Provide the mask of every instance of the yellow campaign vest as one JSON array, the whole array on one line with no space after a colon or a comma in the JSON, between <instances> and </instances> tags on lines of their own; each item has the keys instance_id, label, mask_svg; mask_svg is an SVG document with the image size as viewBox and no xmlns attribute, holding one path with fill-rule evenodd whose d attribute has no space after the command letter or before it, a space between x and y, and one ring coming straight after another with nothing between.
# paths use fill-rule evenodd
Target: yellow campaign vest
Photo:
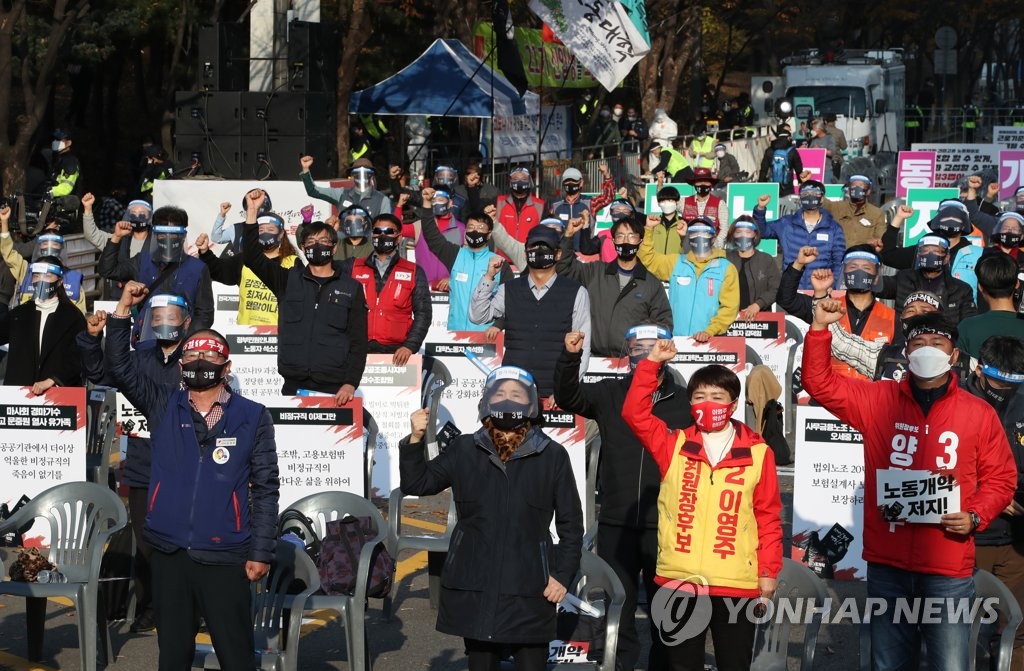
<instances>
[{"instance_id":1,"label":"yellow campaign vest","mask_svg":"<svg viewBox=\"0 0 1024 671\"><path fill-rule=\"evenodd\" d=\"M708 153L712 152L716 140L712 136L708 136L702 141L695 138L691 143L691 149L696 153ZM714 158L700 157L697 161L696 167L701 167L712 168L714 164Z\"/></svg>"},{"instance_id":2,"label":"yellow campaign vest","mask_svg":"<svg viewBox=\"0 0 1024 671\"><path fill-rule=\"evenodd\" d=\"M665 148L662 152L670 152L670 158L666 166L666 171L670 177L690 166L690 163L684 153L673 149Z\"/></svg>"},{"instance_id":3,"label":"yellow campaign vest","mask_svg":"<svg viewBox=\"0 0 1024 671\"><path fill-rule=\"evenodd\" d=\"M248 266L243 266L239 283L239 296L238 325L278 325L278 300L271 290L258 278ZM293 267L296 261L296 256L292 255L281 259L281 266L286 269Z\"/></svg>"},{"instance_id":4,"label":"yellow campaign vest","mask_svg":"<svg viewBox=\"0 0 1024 671\"><path fill-rule=\"evenodd\" d=\"M762 442L751 445L752 466L722 466L712 469L707 462L684 454L680 451L686 441L685 432L678 430L675 455L661 483L658 500L658 553L656 573L660 578L698 582L702 577L709 586L756 591L758 587L757 549L759 541L753 501L768 446Z\"/></svg>"}]
</instances>

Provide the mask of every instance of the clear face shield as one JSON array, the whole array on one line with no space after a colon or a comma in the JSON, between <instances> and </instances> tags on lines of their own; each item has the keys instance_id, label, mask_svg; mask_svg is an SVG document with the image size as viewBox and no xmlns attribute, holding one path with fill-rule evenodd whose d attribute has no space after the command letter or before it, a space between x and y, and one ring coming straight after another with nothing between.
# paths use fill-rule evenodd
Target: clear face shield
<instances>
[{"instance_id":1,"label":"clear face shield","mask_svg":"<svg viewBox=\"0 0 1024 671\"><path fill-rule=\"evenodd\" d=\"M873 290L879 278L879 260L877 256L866 251L850 252L844 257L843 268L844 285L848 291L857 292L868 292Z\"/></svg>"},{"instance_id":2,"label":"clear face shield","mask_svg":"<svg viewBox=\"0 0 1024 671\"><path fill-rule=\"evenodd\" d=\"M32 263L29 269L32 279L32 299L37 302L49 300L57 296L63 275L63 269L57 265L45 263Z\"/></svg>"},{"instance_id":3,"label":"clear face shield","mask_svg":"<svg viewBox=\"0 0 1024 671\"><path fill-rule=\"evenodd\" d=\"M435 217L443 217L448 215L451 211L451 202L449 194L444 191L436 191L431 203L431 208L432 212Z\"/></svg>"},{"instance_id":4,"label":"clear face shield","mask_svg":"<svg viewBox=\"0 0 1024 671\"><path fill-rule=\"evenodd\" d=\"M494 370L487 376L479 407L479 420L490 418L495 427L502 430L511 430L541 416L537 389L533 379L529 372L513 366L503 366Z\"/></svg>"},{"instance_id":5,"label":"clear face shield","mask_svg":"<svg viewBox=\"0 0 1024 671\"><path fill-rule=\"evenodd\" d=\"M632 220L636 212L634 207L628 201L620 200L614 200L609 207L609 215L614 223L625 220Z\"/></svg>"},{"instance_id":6,"label":"clear face shield","mask_svg":"<svg viewBox=\"0 0 1024 671\"><path fill-rule=\"evenodd\" d=\"M186 237L186 228L178 226L154 226L150 238L150 252L154 262L163 263L174 263L181 262L185 256L184 246Z\"/></svg>"},{"instance_id":7,"label":"clear face shield","mask_svg":"<svg viewBox=\"0 0 1024 671\"><path fill-rule=\"evenodd\" d=\"M706 258L710 256L715 235L714 228L702 223L697 223L688 227L686 237L691 250L696 258Z\"/></svg>"},{"instance_id":8,"label":"clear face shield","mask_svg":"<svg viewBox=\"0 0 1024 671\"><path fill-rule=\"evenodd\" d=\"M634 372L639 362L648 357L653 350L658 339L671 339L672 335L669 330L664 327L652 324L634 326L627 330L623 348L624 355L628 358L630 374Z\"/></svg>"},{"instance_id":9,"label":"clear face shield","mask_svg":"<svg viewBox=\"0 0 1024 671\"><path fill-rule=\"evenodd\" d=\"M148 204L141 201L131 201L123 214L123 220L131 223L133 231L137 231L144 230L151 225L152 211Z\"/></svg>"},{"instance_id":10,"label":"clear face shield","mask_svg":"<svg viewBox=\"0 0 1024 671\"><path fill-rule=\"evenodd\" d=\"M530 194L533 185L531 176L529 171L525 169L517 169L511 171L509 175L509 185L510 191L515 197L524 198Z\"/></svg>"},{"instance_id":11,"label":"clear face shield","mask_svg":"<svg viewBox=\"0 0 1024 671\"><path fill-rule=\"evenodd\" d=\"M443 189L450 189L457 185L458 177L458 173L454 168L447 166L440 166L435 169L433 185L435 189L445 188Z\"/></svg>"},{"instance_id":12,"label":"clear face shield","mask_svg":"<svg viewBox=\"0 0 1024 671\"><path fill-rule=\"evenodd\" d=\"M65 248L65 242L63 236L56 234L44 234L37 237L34 246L32 256L32 262L37 261L43 257L54 257L60 259L62 263L66 264L66 260L64 252Z\"/></svg>"},{"instance_id":13,"label":"clear face shield","mask_svg":"<svg viewBox=\"0 0 1024 671\"><path fill-rule=\"evenodd\" d=\"M914 264L914 269L933 271L941 270L946 264L949 246L948 241L938 236L926 236L919 242Z\"/></svg>"},{"instance_id":14,"label":"clear face shield","mask_svg":"<svg viewBox=\"0 0 1024 671\"><path fill-rule=\"evenodd\" d=\"M373 190L376 186L375 177L375 172L372 168L360 167L351 170L351 177L354 183L356 191L361 194L366 194Z\"/></svg>"},{"instance_id":15,"label":"clear face shield","mask_svg":"<svg viewBox=\"0 0 1024 671\"><path fill-rule=\"evenodd\" d=\"M1001 247L1008 249L1014 249L1019 247L1024 237L1024 216L1014 212L1009 212L1001 215L991 235L992 240Z\"/></svg>"},{"instance_id":16,"label":"clear face shield","mask_svg":"<svg viewBox=\"0 0 1024 671\"><path fill-rule=\"evenodd\" d=\"M265 215L257 218L258 229L258 240L261 248L266 251L270 251L278 247L281 243L284 233L284 223L278 216Z\"/></svg>"},{"instance_id":17,"label":"clear face shield","mask_svg":"<svg viewBox=\"0 0 1024 671\"><path fill-rule=\"evenodd\" d=\"M186 336L189 324L190 312L187 302L184 297L172 294L158 294L151 297L144 313L144 320L140 335L140 341L152 340L164 342L178 342Z\"/></svg>"},{"instance_id":18,"label":"clear face shield","mask_svg":"<svg viewBox=\"0 0 1024 671\"><path fill-rule=\"evenodd\" d=\"M735 224L731 241L730 241L735 249L742 252L753 250L757 246L758 230L756 225L750 222L740 221Z\"/></svg>"},{"instance_id":19,"label":"clear face shield","mask_svg":"<svg viewBox=\"0 0 1024 671\"><path fill-rule=\"evenodd\" d=\"M339 231L344 239L365 238L369 236L371 218L368 211L361 208L350 208L342 214Z\"/></svg>"},{"instance_id":20,"label":"clear face shield","mask_svg":"<svg viewBox=\"0 0 1024 671\"><path fill-rule=\"evenodd\" d=\"M959 201L946 199L940 202L935 216L927 225L933 234L947 238L970 234L972 229L969 213L965 205Z\"/></svg>"}]
</instances>

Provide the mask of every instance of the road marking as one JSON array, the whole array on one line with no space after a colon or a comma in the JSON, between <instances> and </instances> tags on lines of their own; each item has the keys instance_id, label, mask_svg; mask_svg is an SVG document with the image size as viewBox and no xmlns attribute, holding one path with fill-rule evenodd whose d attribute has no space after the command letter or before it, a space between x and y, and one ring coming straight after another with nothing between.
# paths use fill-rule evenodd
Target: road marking
<instances>
[{"instance_id":1,"label":"road marking","mask_svg":"<svg viewBox=\"0 0 1024 671\"><path fill-rule=\"evenodd\" d=\"M0 667L14 671L58 671L52 667L45 666L2 651L0 651Z\"/></svg>"}]
</instances>

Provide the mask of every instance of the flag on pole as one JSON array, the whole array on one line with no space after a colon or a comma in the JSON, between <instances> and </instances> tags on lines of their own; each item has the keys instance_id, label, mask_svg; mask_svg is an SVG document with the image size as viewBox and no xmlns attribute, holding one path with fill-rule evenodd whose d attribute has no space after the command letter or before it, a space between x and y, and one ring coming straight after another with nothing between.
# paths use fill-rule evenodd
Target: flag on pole
<instances>
[{"instance_id":1,"label":"flag on pole","mask_svg":"<svg viewBox=\"0 0 1024 671\"><path fill-rule=\"evenodd\" d=\"M527 78L520 53L515 40L515 36L511 13L507 0L495 0L493 7L493 28L498 67L507 79L516 89L521 97L528 88Z\"/></svg>"},{"instance_id":2,"label":"flag on pole","mask_svg":"<svg viewBox=\"0 0 1024 671\"><path fill-rule=\"evenodd\" d=\"M651 50L646 21L645 0L529 0L530 9L541 18L561 41L607 90L612 90L626 77L636 63Z\"/></svg>"}]
</instances>

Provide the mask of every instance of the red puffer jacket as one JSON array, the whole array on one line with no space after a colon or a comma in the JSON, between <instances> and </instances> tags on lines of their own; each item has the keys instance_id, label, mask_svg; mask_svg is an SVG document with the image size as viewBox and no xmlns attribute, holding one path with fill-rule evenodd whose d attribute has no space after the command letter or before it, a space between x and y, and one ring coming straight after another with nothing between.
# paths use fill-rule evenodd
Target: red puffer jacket
<instances>
[{"instance_id":1,"label":"red puffer jacket","mask_svg":"<svg viewBox=\"0 0 1024 671\"><path fill-rule=\"evenodd\" d=\"M975 511L981 519L982 530L1010 503L1016 486L1015 463L999 418L988 403L960 388L954 375L944 395L935 402L926 417L912 394L909 380L868 382L839 376L831 368L831 332L811 330L805 337L801 381L812 397L833 414L862 433L865 444L864 560L915 572L956 577L970 577L975 561L974 537L948 534L937 524L890 524L883 519L876 505L877 471L892 468L952 471L960 486L962 511Z\"/></svg>"}]
</instances>

